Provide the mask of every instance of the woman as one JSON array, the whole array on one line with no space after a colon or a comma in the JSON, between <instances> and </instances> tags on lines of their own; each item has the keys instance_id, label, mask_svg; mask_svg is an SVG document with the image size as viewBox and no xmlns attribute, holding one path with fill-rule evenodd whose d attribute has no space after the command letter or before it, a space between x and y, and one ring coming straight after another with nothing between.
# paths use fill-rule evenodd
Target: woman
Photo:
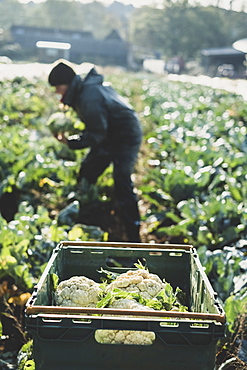
<instances>
[{"instance_id":1,"label":"woman","mask_svg":"<svg viewBox=\"0 0 247 370\"><path fill-rule=\"evenodd\" d=\"M77 75L67 62L59 61L50 72L48 80L51 86L55 86L56 93L61 94L63 104L67 105L73 108L85 125L85 130L78 135L74 135L70 137L66 137L62 134L57 135L57 139L75 150L90 147L90 151L82 163L79 173L78 180L79 184L86 183L95 184L98 178L112 162L114 167L113 173L116 198L121 208L124 223L127 236L129 242L140 242L139 230L140 228L140 218L136 196L134 192L131 177L142 139L142 132L140 123L136 114L132 107L110 86L103 83L103 76L98 73L93 67L84 79Z\"/></svg>"}]
</instances>

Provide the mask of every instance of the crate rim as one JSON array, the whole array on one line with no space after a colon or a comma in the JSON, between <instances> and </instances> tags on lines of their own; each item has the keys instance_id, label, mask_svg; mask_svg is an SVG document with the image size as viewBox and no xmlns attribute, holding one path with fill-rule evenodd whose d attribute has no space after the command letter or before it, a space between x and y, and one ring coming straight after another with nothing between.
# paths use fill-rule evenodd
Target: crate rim
<instances>
[{"instance_id":1,"label":"crate rim","mask_svg":"<svg viewBox=\"0 0 247 370\"><path fill-rule=\"evenodd\" d=\"M95 308L83 307L71 307L49 306L34 306L31 304L27 304L25 312L27 316L32 316L35 314L67 314L68 318L70 314L83 314L112 315L116 315L120 317L123 315L132 316L150 316L149 321L151 317L162 318L173 318L205 320L210 320L219 322L225 325L226 319L225 314L212 314L208 313L188 312L166 311L158 311L123 309Z\"/></svg>"},{"instance_id":2,"label":"crate rim","mask_svg":"<svg viewBox=\"0 0 247 370\"><path fill-rule=\"evenodd\" d=\"M190 244L175 244L163 243L165 244L157 243L140 243L118 242L111 242L89 241L71 241L63 240L65 241L60 241L56 248L55 249L60 249L64 247L81 247L79 246L88 247L101 247L116 248L120 248L127 249L125 248L135 249L133 248L142 249L151 249L149 250L158 249L165 250L169 249L174 250L174 249L178 250L191 251L195 250L194 246Z\"/></svg>"}]
</instances>

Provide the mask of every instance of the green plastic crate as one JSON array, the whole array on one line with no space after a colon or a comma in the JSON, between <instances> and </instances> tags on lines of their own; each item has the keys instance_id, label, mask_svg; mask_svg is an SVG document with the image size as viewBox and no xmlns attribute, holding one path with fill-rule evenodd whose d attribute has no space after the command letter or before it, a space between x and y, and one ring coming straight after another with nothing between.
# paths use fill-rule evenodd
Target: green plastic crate
<instances>
[{"instance_id":1,"label":"green plastic crate","mask_svg":"<svg viewBox=\"0 0 247 370\"><path fill-rule=\"evenodd\" d=\"M215 360L216 348L219 338L224 337L225 325L225 313L202 267L195 249L189 245L148 244L86 242L66 242L60 243L54 251L27 305L26 312L26 325L34 340L34 356L36 364L36 370L100 370L104 369L115 370L134 370L138 369L173 370L187 369L192 370L213 370L215 366ZM190 312L181 313L177 312L167 312L162 317L156 312L152 318L127 316L121 313L117 316L112 317L101 315L108 313L107 309L67 308L52 306L51 274L58 274L60 281L76 275L83 275L100 283L101 274L96 271L102 268L117 272L125 272L131 268L122 268L110 267L108 261L112 259L127 261L144 259L150 272L158 275L161 279L165 278L175 289L178 285L186 294L186 303L189 308ZM98 329L117 330L149 331L155 333L155 340L151 346L138 345L108 344L100 344L95 339L95 333ZM93 313L102 314L97 316Z\"/></svg>"}]
</instances>

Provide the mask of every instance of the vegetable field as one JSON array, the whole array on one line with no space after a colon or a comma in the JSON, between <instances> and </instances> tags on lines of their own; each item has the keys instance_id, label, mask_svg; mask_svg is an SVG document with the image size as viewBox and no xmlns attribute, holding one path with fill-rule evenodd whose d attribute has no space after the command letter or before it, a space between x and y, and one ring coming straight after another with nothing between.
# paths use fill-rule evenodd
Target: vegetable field
<instances>
[{"instance_id":1,"label":"vegetable field","mask_svg":"<svg viewBox=\"0 0 247 370\"><path fill-rule=\"evenodd\" d=\"M247 268L247 157L247 103L242 96L216 88L169 80L164 76L157 76L146 73L130 73L106 69L105 76L121 94L125 95L138 112L143 126L144 138L134 177L142 218L142 242L189 243L196 247L206 271L215 289L224 303L230 329L233 329L234 320L239 313L243 313L247 302L246 294ZM76 133L82 125L70 110L64 111L46 82L41 78L14 77L0 82L1 86L0 107L0 228L0 278L7 273L14 277L16 284L21 292L31 292L57 243L62 240L121 240L124 236L119 220L114 198L111 169L104 173L95 186L82 195L83 209L79 210L78 202L75 198L76 186L76 176L81 160L87 150L71 151L52 136L48 124L50 117L55 113L65 116Z\"/></svg>"}]
</instances>

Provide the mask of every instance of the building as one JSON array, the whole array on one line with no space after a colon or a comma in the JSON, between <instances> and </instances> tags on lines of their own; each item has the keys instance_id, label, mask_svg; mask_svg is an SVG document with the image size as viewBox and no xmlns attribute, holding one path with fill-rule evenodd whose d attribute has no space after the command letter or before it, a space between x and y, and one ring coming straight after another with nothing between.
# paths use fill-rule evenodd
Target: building
<instances>
[{"instance_id":1,"label":"building","mask_svg":"<svg viewBox=\"0 0 247 370\"><path fill-rule=\"evenodd\" d=\"M52 50L51 45L46 43L56 43L53 45L65 44L69 44L69 61L76 63L89 62L101 65L113 65L128 66L129 56L130 51L129 44L121 38L117 30L113 30L105 39L95 39L91 32L72 30L67 30L52 28L48 28L24 26L18 26L16 25L11 27L11 33L13 41L20 46L27 57L37 58L41 62L51 62L56 61L58 53L61 53L62 47L57 46ZM42 45L44 48L45 43L50 46L46 48L46 52L38 50L37 46Z\"/></svg>"},{"instance_id":2,"label":"building","mask_svg":"<svg viewBox=\"0 0 247 370\"><path fill-rule=\"evenodd\" d=\"M236 49L232 47L223 47L221 48L217 48L203 49L201 53L202 61L202 66L206 74L212 77L219 76L232 77L230 78L244 77L246 68L245 65L245 53Z\"/></svg>"}]
</instances>

